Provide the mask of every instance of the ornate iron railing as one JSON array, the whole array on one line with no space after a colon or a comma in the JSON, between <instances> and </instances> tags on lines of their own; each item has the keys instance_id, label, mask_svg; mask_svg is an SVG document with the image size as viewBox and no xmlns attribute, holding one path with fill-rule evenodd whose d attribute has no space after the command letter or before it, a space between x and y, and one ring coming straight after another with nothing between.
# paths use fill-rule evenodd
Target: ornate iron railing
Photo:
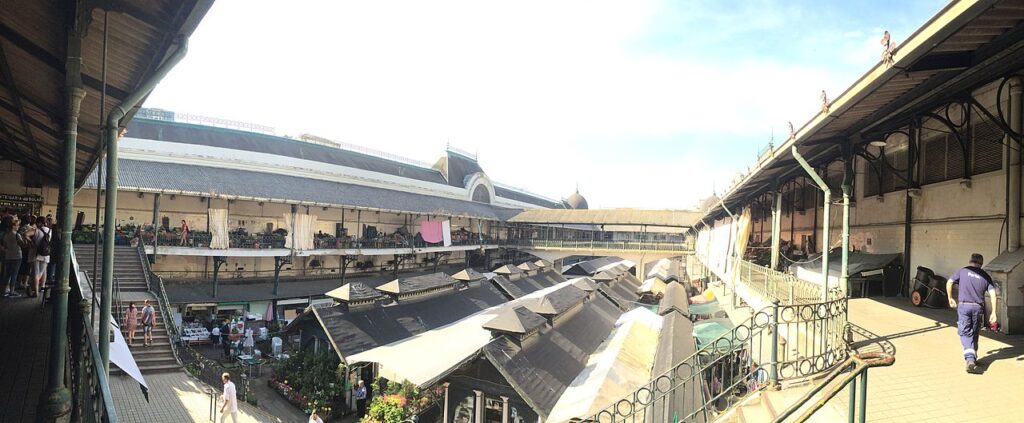
<instances>
[{"instance_id":1,"label":"ornate iron railing","mask_svg":"<svg viewBox=\"0 0 1024 423\"><path fill-rule=\"evenodd\" d=\"M89 313L93 299L90 282L84 272L80 272L77 260L72 249L71 256L71 266L68 317L69 355L69 375L73 401L71 421L80 421L90 423L116 423L118 419L111 394L107 377L98 349L97 338L90 323ZM105 330L104 335L109 336Z\"/></svg>"},{"instance_id":2,"label":"ornate iron railing","mask_svg":"<svg viewBox=\"0 0 1024 423\"><path fill-rule=\"evenodd\" d=\"M801 423L805 422L840 392L845 387L850 386L848 406L848 415L850 423L856 421L862 423L866 422L867 408L867 378L868 370L873 367L885 367L893 365L896 358L890 354L882 352L869 352L852 356L842 363L822 382L777 416L774 422L781 423L801 410L804 410L794 422ZM821 399L811 403L822 391ZM857 380L860 376L860 382L859 387ZM839 382L832 384L839 377Z\"/></svg>"},{"instance_id":3,"label":"ornate iron railing","mask_svg":"<svg viewBox=\"0 0 1024 423\"><path fill-rule=\"evenodd\" d=\"M703 345L698 345L698 351L663 374L657 375L630 395L581 421L602 423L648 421L708 422L753 391L777 384L782 380L803 378L832 369L847 358L848 352L844 336L847 320L847 303L845 298L822 303L787 305L774 305L756 312L746 321Z\"/></svg>"}]
</instances>

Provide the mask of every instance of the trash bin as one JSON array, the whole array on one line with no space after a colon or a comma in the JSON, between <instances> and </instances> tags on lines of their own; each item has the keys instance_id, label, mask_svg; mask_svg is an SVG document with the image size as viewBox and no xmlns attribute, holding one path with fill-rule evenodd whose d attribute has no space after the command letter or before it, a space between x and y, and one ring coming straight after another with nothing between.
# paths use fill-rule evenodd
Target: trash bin
<instances>
[{"instance_id":1,"label":"trash bin","mask_svg":"<svg viewBox=\"0 0 1024 423\"><path fill-rule=\"evenodd\" d=\"M949 305L946 293L946 279L940 276L935 275L931 269L925 267L919 266L914 280L914 284L911 296L912 303L916 306L924 306L932 308L945 308Z\"/></svg>"}]
</instances>

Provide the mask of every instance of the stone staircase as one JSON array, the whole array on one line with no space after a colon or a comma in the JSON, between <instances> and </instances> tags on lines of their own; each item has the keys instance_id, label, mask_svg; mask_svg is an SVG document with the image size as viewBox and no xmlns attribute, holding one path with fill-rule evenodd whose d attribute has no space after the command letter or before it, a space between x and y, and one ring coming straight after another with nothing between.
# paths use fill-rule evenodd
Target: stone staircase
<instances>
[{"instance_id":1,"label":"stone staircase","mask_svg":"<svg viewBox=\"0 0 1024 423\"><path fill-rule=\"evenodd\" d=\"M175 358L166 328L165 316L157 297L148 291L143 264L136 248L127 246L115 246L114 275L117 280L115 287L119 288L121 306L113 305L114 319L123 326L123 318L130 302L135 302L139 315L139 323L134 344L131 351L142 374L178 371L182 368ZM144 302L147 298L155 311L155 323L152 334L152 346L142 347L142 338L141 312ZM91 275L93 260L93 245L75 246L75 254L82 269L90 272L90 279L98 284L101 278ZM111 375L124 373L115 366L111 366ZM102 272L102 262L97 266Z\"/></svg>"}]
</instances>

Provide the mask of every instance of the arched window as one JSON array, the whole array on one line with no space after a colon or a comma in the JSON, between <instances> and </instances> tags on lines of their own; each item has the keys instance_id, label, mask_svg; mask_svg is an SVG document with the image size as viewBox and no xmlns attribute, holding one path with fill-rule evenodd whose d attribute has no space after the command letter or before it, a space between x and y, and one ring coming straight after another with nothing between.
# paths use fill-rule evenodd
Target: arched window
<instances>
[{"instance_id":1,"label":"arched window","mask_svg":"<svg viewBox=\"0 0 1024 423\"><path fill-rule=\"evenodd\" d=\"M473 191L472 196L472 201L484 203L490 203L491 201L489 192L486 186L481 184L476 186Z\"/></svg>"}]
</instances>

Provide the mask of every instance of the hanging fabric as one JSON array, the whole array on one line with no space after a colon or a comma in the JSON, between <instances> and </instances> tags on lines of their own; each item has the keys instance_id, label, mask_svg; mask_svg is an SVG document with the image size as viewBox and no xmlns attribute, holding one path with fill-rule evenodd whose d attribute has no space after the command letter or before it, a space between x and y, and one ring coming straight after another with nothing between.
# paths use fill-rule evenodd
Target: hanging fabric
<instances>
[{"instance_id":1,"label":"hanging fabric","mask_svg":"<svg viewBox=\"0 0 1024 423\"><path fill-rule=\"evenodd\" d=\"M446 247L452 246L451 229L451 225L449 220L442 221L442 233L444 245Z\"/></svg>"},{"instance_id":2,"label":"hanging fabric","mask_svg":"<svg viewBox=\"0 0 1024 423\"><path fill-rule=\"evenodd\" d=\"M426 243L439 243L443 241L443 225L441 221L428 221L430 220L421 222L421 236Z\"/></svg>"},{"instance_id":3,"label":"hanging fabric","mask_svg":"<svg viewBox=\"0 0 1024 423\"><path fill-rule=\"evenodd\" d=\"M226 249L230 247L228 221L228 209L208 209L211 236L210 249Z\"/></svg>"},{"instance_id":4,"label":"hanging fabric","mask_svg":"<svg viewBox=\"0 0 1024 423\"><path fill-rule=\"evenodd\" d=\"M298 250L309 250L314 248L314 232L313 228L316 226L317 218L316 216L304 214L298 214L294 215L294 221L291 213L284 213L285 226L289 229L289 233L284 244L286 248Z\"/></svg>"}]
</instances>

